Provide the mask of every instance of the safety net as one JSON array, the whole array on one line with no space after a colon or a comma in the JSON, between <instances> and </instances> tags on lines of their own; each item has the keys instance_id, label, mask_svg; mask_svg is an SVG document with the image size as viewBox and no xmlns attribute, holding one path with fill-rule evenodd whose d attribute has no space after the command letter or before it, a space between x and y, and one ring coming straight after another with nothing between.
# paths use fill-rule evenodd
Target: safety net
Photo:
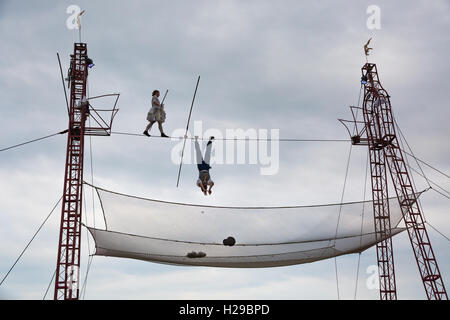
<instances>
[{"instance_id":1,"label":"safety net","mask_svg":"<svg viewBox=\"0 0 450 320\"><path fill-rule=\"evenodd\" d=\"M243 268L273 267L307 263L342 255L361 252L385 239L376 239L374 225L372 201L322 205L271 207L233 207L200 205L171 202L142 198L118 193L95 187L101 203L106 227L103 229L87 227L95 240L96 248L96 255L129 258L167 264ZM386 201L390 208L391 235L395 235L404 230L400 225L402 214L397 198L391 198Z\"/></svg>"}]
</instances>

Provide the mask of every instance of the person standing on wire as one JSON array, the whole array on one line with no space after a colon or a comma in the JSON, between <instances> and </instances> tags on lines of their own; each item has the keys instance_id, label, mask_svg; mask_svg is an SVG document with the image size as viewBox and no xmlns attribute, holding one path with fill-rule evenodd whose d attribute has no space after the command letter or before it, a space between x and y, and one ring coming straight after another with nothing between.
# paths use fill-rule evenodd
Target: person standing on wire
<instances>
[{"instance_id":1,"label":"person standing on wire","mask_svg":"<svg viewBox=\"0 0 450 320\"><path fill-rule=\"evenodd\" d=\"M204 159L198 142L198 136L195 136L195 147L196 151L197 165L199 172L199 177L197 181L197 186L200 187L205 196L209 193L211 195L212 191L211 190L214 185L214 183L211 179L209 171L211 168L210 164L209 166L210 160L212 147L212 143L215 137L210 137L209 141L208 141L206 149ZM207 189L209 185L209 190Z\"/></svg>"},{"instance_id":2,"label":"person standing on wire","mask_svg":"<svg viewBox=\"0 0 450 320\"><path fill-rule=\"evenodd\" d=\"M155 122L158 122L158 127L161 134L161 137L169 137L164 132L162 125L163 122L165 122L166 115L164 109L164 104L161 104L159 100L160 93L158 90L154 90L152 94L152 107L148 113L147 118L149 122L143 134L150 137L149 131L152 127Z\"/></svg>"}]
</instances>

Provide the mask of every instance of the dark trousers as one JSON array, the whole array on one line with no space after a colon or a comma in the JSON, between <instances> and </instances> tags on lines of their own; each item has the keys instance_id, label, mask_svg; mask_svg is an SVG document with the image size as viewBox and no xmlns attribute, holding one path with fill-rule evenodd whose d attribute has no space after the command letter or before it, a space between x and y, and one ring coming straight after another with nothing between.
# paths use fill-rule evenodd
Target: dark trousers
<instances>
[{"instance_id":1,"label":"dark trousers","mask_svg":"<svg viewBox=\"0 0 450 320\"><path fill-rule=\"evenodd\" d=\"M205 153L205 157L203 158L201 150L199 145L197 141L195 141L195 145L197 162L197 166L199 171L208 171L212 167L209 165L212 146L212 141L208 141Z\"/></svg>"}]
</instances>

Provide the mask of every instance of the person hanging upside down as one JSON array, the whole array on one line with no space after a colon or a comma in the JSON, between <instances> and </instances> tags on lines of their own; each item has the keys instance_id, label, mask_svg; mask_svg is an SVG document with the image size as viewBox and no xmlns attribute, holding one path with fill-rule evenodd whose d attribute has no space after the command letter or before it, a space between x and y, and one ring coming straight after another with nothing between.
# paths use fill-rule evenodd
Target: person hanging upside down
<instances>
[{"instance_id":1,"label":"person hanging upside down","mask_svg":"<svg viewBox=\"0 0 450 320\"><path fill-rule=\"evenodd\" d=\"M161 134L161 137L168 137L164 132L162 125L162 123L166 121L165 120L166 115L164 109L164 104L161 104L159 100L160 93L158 90L154 90L152 94L152 107L148 113L147 118L149 122L143 134L147 136L150 136L149 131L152 127L155 122L159 122L158 123L159 130Z\"/></svg>"},{"instance_id":2,"label":"person hanging upside down","mask_svg":"<svg viewBox=\"0 0 450 320\"><path fill-rule=\"evenodd\" d=\"M202 153L198 141L198 135L195 138L195 147L196 151L197 165L199 172L199 177L197 181L197 186L200 187L205 196L212 193L211 189L214 185L214 183L211 179L209 171L212 168L209 164L211 155L212 143L215 137L211 137L207 144L204 158L202 157ZM209 190L207 189L209 185Z\"/></svg>"}]
</instances>

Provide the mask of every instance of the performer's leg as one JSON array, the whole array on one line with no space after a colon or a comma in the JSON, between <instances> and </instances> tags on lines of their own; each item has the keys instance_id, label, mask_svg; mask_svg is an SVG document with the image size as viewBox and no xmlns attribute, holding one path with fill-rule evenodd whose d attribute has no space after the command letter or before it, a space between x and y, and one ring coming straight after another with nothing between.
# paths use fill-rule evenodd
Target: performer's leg
<instances>
[{"instance_id":1,"label":"performer's leg","mask_svg":"<svg viewBox=\"0 0 450 320\"><path fill-rule=\"evenodd\" d=\"M161 134L164 134L164 131L162 126L162 122L159 122L158 120L158 127Z\"/></svg>"},{"instance_id":2,"label":"performer's leg","mask_svg":"<svg viewBox=\"0 0 450 320\"><path fill-rule=\"evenodd\" d=\"M150 121L145 130L145 131L149 132L147 131L151 130L152 127L155 122L156 121Z\"/></svg>"},{"instance_id":3,"label":"performer's leg","mask_svg":"<svg viewBox=\"0 0 450 320\"><path fill-rule=\"evenodd\" d=\"M210 162L212 147L212 141L214 140L210 139L207 144L206 150L205 153L204 161L209 167Z\"/></svg>"},{"instance_id":4,"label":"performer's leg","mask_svg":"<svg viewBox=\"0 0 450 320\"><path fill-rule=\"evenodd\" d=\"M202 164L203 160L202 154L199 144L197 140L195 140L195 144L196 156L197 164L198 166Z\"/></svg>"}]
</instances>

